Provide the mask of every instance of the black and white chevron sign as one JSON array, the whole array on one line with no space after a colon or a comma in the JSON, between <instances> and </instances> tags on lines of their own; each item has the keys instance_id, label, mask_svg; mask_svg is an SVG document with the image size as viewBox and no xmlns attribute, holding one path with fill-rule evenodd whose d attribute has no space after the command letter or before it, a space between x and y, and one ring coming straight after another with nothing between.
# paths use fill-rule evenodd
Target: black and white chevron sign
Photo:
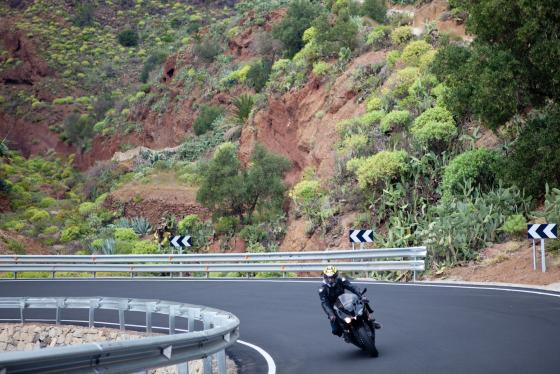
<instances>
[{"instance_id":1,"label":"black and white chevron sign","mask_svg":"<svg viewBox=\"0 0 560 374\"><path fill-rule=\"evenodd\" d=\"M372 242L374 241L374 237L373 230L350 230L349 232L349 236L350 242L355 243L367 243Z\"/></svg>"},{"instance_id":2,"label":"black and white chevron sign","mask_svg":"<svg viewBox=\"0 0 560 374\"><path fill-rule=\"evenodd\" d=\"M177 248L191 247L192 245L192 240L190 236L175 236L171 239L170 244Z\"/></svg>"},{"instance_id":3,"label":"black and white chevron sign","mask_svg":"<svg viewBox=\"0 0 560 374\"><path fill-rule=\"evenodd\" d=\"M553 239L557 238L557 224L528 224L528 239L544 239L548 238Z\"/></svg>"}]
</instances>

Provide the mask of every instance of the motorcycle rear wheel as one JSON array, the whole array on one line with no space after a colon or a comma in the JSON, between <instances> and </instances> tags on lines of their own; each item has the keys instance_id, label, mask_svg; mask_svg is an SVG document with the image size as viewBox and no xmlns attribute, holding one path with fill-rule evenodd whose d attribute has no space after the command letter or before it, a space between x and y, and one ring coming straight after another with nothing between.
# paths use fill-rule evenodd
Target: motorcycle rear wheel
<instances>
[{"instance_id":1,"label":"motorcycle rear wheel","mask_svg":"<svg viewBox=\"0 0 560 374\"><path fill-rule=\"evenodd\" d=\"M378 352L375 345L375 332L366 326L365 325L361 325L354 330L355 332L356 339L364 350L372 357L378 357Z\"/></svg>"}]
</instances>

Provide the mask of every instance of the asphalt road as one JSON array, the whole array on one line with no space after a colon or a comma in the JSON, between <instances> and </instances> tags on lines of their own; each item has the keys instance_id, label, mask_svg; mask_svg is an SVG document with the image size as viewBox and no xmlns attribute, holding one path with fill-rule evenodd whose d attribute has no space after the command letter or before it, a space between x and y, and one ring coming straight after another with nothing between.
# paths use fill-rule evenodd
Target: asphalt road
<instances>
[{"instance_id":1,"label":"asphalt road","mask_svg":"<svg viewBox=\"0 0 560 374\"><path fill-rule=\"evenodd\" d=\"M331 335L329 324L320 306L318 295L319 281L216 281L190 280L182 281L104 280L42 281L0 281L0 296L104 296L150 298L185 302L210 306L232 312L241 319L241 339L265 349L274 359L278 373L314 374L321 373L560 373L560 294L543 295L534 293L474 288L405 285L380 283L370 284L356 283L361 287L367 287L378 320L385 326L376 336L380 358L372 359L355 347ZM230 353L244 365L244 373L267 372L264 360L248 348L236 344Z\"/></svg>"}]
</instances>

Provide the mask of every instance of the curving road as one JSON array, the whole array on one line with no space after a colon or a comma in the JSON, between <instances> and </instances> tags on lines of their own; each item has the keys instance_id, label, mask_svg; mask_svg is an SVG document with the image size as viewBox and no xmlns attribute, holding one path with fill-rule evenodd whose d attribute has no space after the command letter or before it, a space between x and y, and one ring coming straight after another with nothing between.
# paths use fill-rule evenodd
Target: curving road
<instances>
[{"instance_id":1,"label":"curving road","mask_svg":"<svg viewBox=\"0 0 560 374\"><path fill-rule=\"evenodd\" d=\"M222 280L57 280L21 281L0 281L0 297L11 296L103 296L153 298L207 305L232 312L241 319L241 339L265 349L274 359L278 373L353 373L560 373L560 293L508 289L415 284L357 283L361 287L366 287L376 311L376 317L385 327L377 335L380 358L372 359L354 347L331 335L329 324L320 306L317 291L320 281ZM229 352L243 367L242 373L266 373L267 364L261 356L246 346L237 343Z\"/></svg>"}]
</instances>

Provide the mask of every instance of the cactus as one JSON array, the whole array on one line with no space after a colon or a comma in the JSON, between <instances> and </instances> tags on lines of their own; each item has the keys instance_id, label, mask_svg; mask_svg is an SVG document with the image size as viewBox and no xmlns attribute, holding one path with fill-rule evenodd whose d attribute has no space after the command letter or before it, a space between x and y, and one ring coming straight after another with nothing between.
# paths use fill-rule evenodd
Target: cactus
<instances>
[{"instance_id":1,"label":"cactus","mask_svg":"<svg viewBox=\"0 0 560 374\"><path fill-rule=\"evenodd\" d=\"M149 233L152 229L152 228L149 222L146 218L142 217L134 217L130 219L129 223L130 227L134 230L137 235L143 236Z\"/></svg>"}]
</instances>

